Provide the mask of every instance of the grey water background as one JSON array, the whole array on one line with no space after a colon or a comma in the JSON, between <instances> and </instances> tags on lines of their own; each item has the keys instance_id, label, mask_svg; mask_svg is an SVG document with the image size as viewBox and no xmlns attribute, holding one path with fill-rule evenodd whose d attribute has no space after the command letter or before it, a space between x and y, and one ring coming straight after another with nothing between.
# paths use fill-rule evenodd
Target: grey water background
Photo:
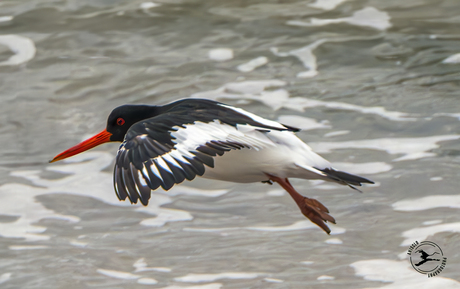
<instances>
[{"instance_id":1,"label":"grey water background","mask_svg":"<svg viewBox=\"0 0 460 289\"><path fill-rule=\"evenodd\" d=\"M36 56L25 64L0 67L0 130L2 137L0 164L0 185L4 188L13 183L29 187L31 191L45 189L17 173L33 174L42 179L54 181L69 176L49 169L48 159L103 129L107 116L114 107L127 103L163 104L181 98L217 89L228 83L277 79L285 83L282 87L290 96L367 107L381 107L388 111L405 113L401 118L392 119L376 114L330 106L307 107L302 111L282 107L276 110L265 102L242 96L218 99L271 119L289 115L308 117L329 126L300 132L298 136L318 150L314 144L372 139L412 139L415 147L418 138L459 134L459 102L460 64L442 62L460 51L460 2L453 0L345 1L330 10L311 7L312 1L157 1L158 6L146 5L141 1L0 1L0 16L13 16L12 20L0 22L0 35L19 35L32 39L36 48ZM400 261L398 255L408 248L399 245L405 238L402 234L426 221L437 220L447 223L460 223L458 209L442 207L418 211L397 212L391 207L395 202L435 195L458 195L459 139L444 140L428 150L430 157L394 162L398 155L375 149L339 148L321 154L332 162L362 163L375 162L388 164L392 169L365 176L377 182L378 186L363 188L363 195L341 186L324 190L307 181L294 180L295 187L305 195L317 198L328 207L345 233L329 236L318 229L275 231L240 228L288 226L304 219L288 195L266 195L277 187L261 184L243 185L200 181L184 184L199 189L227 189L228 193L211 198L198 195L177 194L163 207L190 212L193 220L170 222L158 227L141 225L142 220L153 216L128 206L117 206L109 202L98 197L98 178L84 184L88 195L60 193L33 195L33 202L55 213L79 218L77 222L55 218L37 218L33 225L45 228L43 241L7 236L0 231L0 288L166 288L334 288L388 288L394 280L374 280L357 275L351 264L358 261L380 259ZM308 22L311 18L334 19L349 17L365 7L372 7L389 15L390 27L384 29L347 23L305 26L291 25L289 21ZM441 246L449 262L440 276L460 281L459 232L446 230L429 237ZM0 224L11 224L33 213L34 206L23 206L17 191L2 189L0 197ZM314 49L318 74L313 77L299 77L307 68L296 55L284 55L322 39L330 39ZM217 274L222 272L261 273L254 277L224 278L213 281L187 282L180 278L189 274ZM233 59L217 61L208 58L208 51L218 48L233 49ZM268 63L249 72L239 71L238 66L260 56L267 57ZM133 265L141 258L155 270L135 272ZM128 272L141 277L103 275L99 269ZM117 144L107 144L95 150L115 155ZM7 60L14 53L0 44L0 61ZM103 169L105 182L110 184L112 164ZM139 284L140 277L158 281L154 285ZM342 244L331 244L324 241L339 237ZM350 131L327 138L325 133ZM388 269L383 264L377 273ZM322 275L334 277L318 279Z\"/></svg>"}]
</instances>

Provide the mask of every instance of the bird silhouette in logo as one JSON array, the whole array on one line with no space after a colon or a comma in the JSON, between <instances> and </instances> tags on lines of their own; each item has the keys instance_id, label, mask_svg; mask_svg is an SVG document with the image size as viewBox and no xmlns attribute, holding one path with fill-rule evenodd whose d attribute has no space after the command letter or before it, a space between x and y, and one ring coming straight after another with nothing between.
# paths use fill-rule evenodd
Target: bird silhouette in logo
<instances>
[{"instance_id":1,"label":"bird silhouette in logo","mask_svg":"<svg viewBox=\"0 0 460 289\"><path fill-rule=\"evenodd\" d=\"M435 254L439 254L438 252L434 252L434 253L430 255L423 250L421 249L417 251L414 253L420 253L421 255L421 259L422 259L419 263L415 264L415 266L419 266L429 261L440 261L440 259L427 258Z\"/></svg>"}]
</instances>

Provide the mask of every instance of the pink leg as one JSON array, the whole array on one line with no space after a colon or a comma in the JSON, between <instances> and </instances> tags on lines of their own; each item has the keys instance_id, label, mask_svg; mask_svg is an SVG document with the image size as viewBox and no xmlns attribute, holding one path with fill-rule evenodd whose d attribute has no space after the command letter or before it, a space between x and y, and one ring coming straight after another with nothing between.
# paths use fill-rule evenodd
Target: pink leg
<instances>
[{"instance_id":1,"label":"pink leg","mask_svg":"<svg viewBox=\"0 0 460 289\"><path fill-rule=\"evenodd\" d=\"M335 224L335 219L327 213L330 211L323 205L315 199L305 197L298 193L292 186L287 178L282 178L274 176L267 174L270 180L279 183L291 196L297 204L303 214L314 223L323 229L326 233L330 234L330 228L324 223L328 221Z\"/></svg>"}]
</instances>

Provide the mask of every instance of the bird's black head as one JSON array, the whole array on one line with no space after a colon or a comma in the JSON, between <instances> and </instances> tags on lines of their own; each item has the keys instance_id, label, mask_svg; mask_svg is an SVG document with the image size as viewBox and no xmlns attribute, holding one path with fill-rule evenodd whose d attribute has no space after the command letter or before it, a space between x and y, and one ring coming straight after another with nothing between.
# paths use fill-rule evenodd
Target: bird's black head
<instances>
[{"instance_id":1,"label":"bird's black head","mask_svg":"<svg viewBox=\"0 0 460 289\"><path fill-rule=\"evenodd\" d=\"M157 107L153 106L143 105L125 105L115 108L108 117L106 131L112 134L110 137L110 141L117 141L122 142L129 128L134 124L142 120L156 116L158 114Z\"/></svg>"},{"instance_id":2,"label":"bird's black head","mask_svg":"<svg viewBox=\"0 0 460 289\"><path fill-rule=\"evenodd\" d=\"M117 141L122 142L129 128L134 124L142 120L156 116L159 112L159 107L143 105L124 105L114 109L109 116L106 129L102 131L98 134L70 148L54 157L50 162L58 161L72 156L87 150L104 143L112 141Z\"/></svg>"}]
</instances>

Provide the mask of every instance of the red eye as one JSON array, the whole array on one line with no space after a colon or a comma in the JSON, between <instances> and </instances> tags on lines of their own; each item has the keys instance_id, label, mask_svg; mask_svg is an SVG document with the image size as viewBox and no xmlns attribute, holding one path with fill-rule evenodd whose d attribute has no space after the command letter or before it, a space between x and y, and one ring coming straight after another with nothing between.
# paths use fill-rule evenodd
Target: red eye
<instances>
[{"instance_id":1,"label":"red eye","mask_svg":"<svg viewBox=\"0 0 460 289\"><path fill-rule=\"evenodd\" d=\"M118 118L116 122L118 124L116 125L122 126L125 122L126 121L122 118Z\"/></svg>"}]
</instances>

